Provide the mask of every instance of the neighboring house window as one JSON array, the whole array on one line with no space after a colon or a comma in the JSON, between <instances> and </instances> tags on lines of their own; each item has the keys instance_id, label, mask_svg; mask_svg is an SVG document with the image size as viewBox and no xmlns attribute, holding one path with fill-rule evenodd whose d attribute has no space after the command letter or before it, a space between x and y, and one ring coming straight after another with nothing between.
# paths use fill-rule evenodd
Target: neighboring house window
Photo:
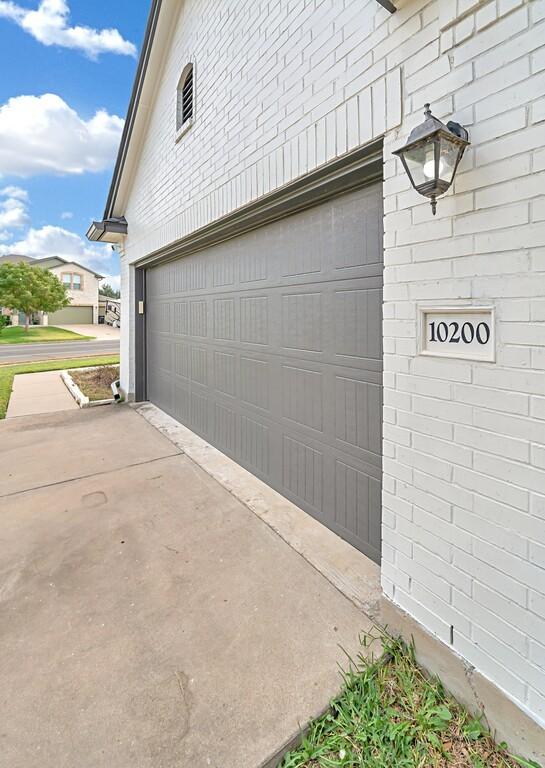
<instances>
[{"instance_id":1,"label":"neighboring house window","mask_svg":"<svg viewBox=\"0 0 545 768\"><path fill-rule=\"evenodd\" d=\"M82 276L77 273L62 273L62 279L63 285L67 288L73 290L82 290Z\"/></svg>"},{"instance_id":2,"label":"neighboring house window","mask_svg":"<svg viewBox=\"0 0 545 768\"><path fill-rule=\"evenodd\" d=\"M177 132L182 132L192 124L194 115L194 98L195 94L194 79L194 67L191 62L184 69L178 84L177 93L177 107L176 124Z\"/></svg>"}]
</instances>

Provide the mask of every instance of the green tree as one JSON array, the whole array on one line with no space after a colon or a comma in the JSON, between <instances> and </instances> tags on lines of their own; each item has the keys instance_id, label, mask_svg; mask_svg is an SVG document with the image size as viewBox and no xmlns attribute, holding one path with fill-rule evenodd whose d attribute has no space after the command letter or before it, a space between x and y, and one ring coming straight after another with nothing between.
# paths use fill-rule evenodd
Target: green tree
<instances>
[{"instance_id":1,"label":"green tree","mask_svg":"<svg viewBox=\"0 0 545 768\"><path fill-rule=\"evenodd\" d=\"M120 291L113 289L111 285L105 284L100 287L100 294L113 299L120 299Z\"/></svg>"},{"instance_id":2,"label":"green tree","mask_svg":"<svg viewBox=\"0 0 545 768\"><path fill-rule=\"evenodd\" d=\"M54 312L69 305L70 301L66 293L66 289L58 278L48 270L21 262L16 264L8 263L0 265L0 306L23 312L26 318L25 330L28 331L31 315L35 312Z\"/></svg>"}]
</instances>

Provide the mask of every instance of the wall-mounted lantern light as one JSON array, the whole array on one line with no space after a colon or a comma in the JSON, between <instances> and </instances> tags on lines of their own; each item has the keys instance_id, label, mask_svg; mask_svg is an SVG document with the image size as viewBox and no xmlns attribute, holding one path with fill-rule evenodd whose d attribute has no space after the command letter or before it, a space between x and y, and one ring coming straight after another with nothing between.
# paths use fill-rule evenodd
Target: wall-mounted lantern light
<instances>
[{"instance_id":1,"label":"wall-mounted lantern light","mask_svg":"<svg viewBox=\"0 0 545 768\"><path fill-rule=\"evenodd\" d=\"M446 125L432 115L429 104L425 104L425 121L413 129L405 145L392 153L399 156L415 190L422 195L430 198L433 214L436 214L436 198L446 192L452 184L458 165L469 143L467 130L459 124L449 121Z\"/></svg>"}]
</instances>

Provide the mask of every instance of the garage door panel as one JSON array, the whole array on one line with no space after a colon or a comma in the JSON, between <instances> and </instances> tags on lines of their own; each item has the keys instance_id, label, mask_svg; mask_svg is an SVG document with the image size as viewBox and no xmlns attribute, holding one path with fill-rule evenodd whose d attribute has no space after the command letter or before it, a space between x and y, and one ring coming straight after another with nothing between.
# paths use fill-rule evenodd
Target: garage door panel
<instances>
[{"instance_id":1,"label":"garage door panel","mask_svg":"<svg viewBox=\"0 0 545 768\"><path fill-rule=\"evenodd\" d=\"M289 270L287 264L306 255L300 253L302 247L307 254L318 246L312 239L318 237L315 231L311 238L303 238L302 244L296 249L286 245L267 257L264 246L255 246L250 254L242 243L249 236L243 234L239 239L241 244L227 254L222 251L216 255L215 250L226 248L228 244L224 243L202 252L184 257L184 260L199 258L207 262L202 280L181 280L169 275L158 288L158 280L147 282L146 287L148 298L158 298L167 296L171 299L183 299L228 294L238 296L242 294L276 288L280 290L301 285L306 287L357 279L373 282L379 289L382 284L382 262L337 267L331 261L335 251L335 244L327 248L320 247L327 252L319 272L303 265ZM252 271L246 265L250 262L264 262L267 258L276 259L279 263L271 265L270 273L263 267L257 267ZM163 265L162 269L176 270L177 261ZM184 285L189 286L183 290L180 286ZM285 267L281 266L282 261L286 263Z\"/></svg>"},{"instance_id":2,"label":"garage door panel","mask_svg":"<svg viewBox=\"0 0 545 768\"><path fill-rule=\"evenodd\" d=\"M352 542L366 542L365 552L375 559L380 552L380 480L349 464L337 459L335 465L334 485L335 493L335 502L333 506L337 531L345 538Z\"/></svg>"},{"instance_id":3,"label":"garage door panel","mask_svg":"<svg viewBox=\"0 0 545 768\"><path fill-rule=\"evenodd\" d=\"M267 411L270 409L270 382L274 378L271 374L271 363L264 359L260 358L241 355L240 360L240 395L241 401L245 403Z\"/></svg>"},{"instance_id":4,"label":"garage door panel","mask_svg":"<svg viewBox=\"0 0 545 768\"><path fill-rule=\"evenodd\" d=\"M189 368L189 355L190 343L174 342L174 372L176 376L185 379L190 379ZM148 360L152 361L153 355L153 351L151 348L148 354Z\"/></svg>"},{"instance_id":5,"label":"garage door panel","mask_svg":"<svg viewBox=\"0 0 545 768\"><path fill-rule=\"evenodd\" d=\"M212 404L214 412L214 444L229 455L237 455L239 439L237 441L238 426L237 421L238 421L236 412L231 408L217 401Z\"/></svg>"},{"instance_id":6,"label":"garage door panel","mask_svg":"<svg viewBox=\"0 0 545 768\"><path fill-rule=\"evenodd\" d=\"M335 436L337 440L354 448L362 449L380 456L381 447L382 399L382 386L348 376L337 376L335 392Z\"/></svg>"},{"instance_id":7,"label":"garage door panel","mask_svg":"<svg viewBox=\"0 0 545 768\"><path fill-rule=\"evenodd\" d=\"M240 391L237 387L237 355L230 352L222 352L218 350L213 352L214 366L214 385L215 389L225 395L236 397L237 391Z\"/></svg>"},{"instance_id":8,"label":"garage door panel","mask_svg":"<svg viewBox=\"0 0 545 768\"><path fill-rule=\"evenodd\" d=\"M187 425L190 423L190 388L188 383L176 381L174 385L173 402L172 415L181 422ZM150 399L152 399L150 392Z\"/></svg>"},{"instance_id":9,"label":"garage door panel","mask_svg":"<svg viewBox=\"0 0 545 768\"><path fill-rule=\"evenodd\" d=\"M149 320L154 333L157 334L161 333L168 334L171 332L171 303L168 301L163 301L159 300L151 304L149 308L150 316Z\"/></svg>"},{"instance_id":10,"label":"garage door panel","mask_svg":"<svg viewBox=\"0 0 545 768\"><path fill-rule=\"evenodd\" d=\"M283 365L281 382L282 394L282 416L302 426L310 428L321 433L324 427L324 392L323 373L292 365Z\"/></svg>"},{"instance_id":11,"label":"garage door panel","mask_svg":"<svg viewBox=\"0 0 545 768\"><path fill-rule=\"evenodd\" d=\"M168 375L172 373L172 343L170 339L154 333L150 337L148 362L153 368Z\"/></svg>"},{"instance_id":12,"label":"garage door panel","mask_svg":"<svg viewBox=\"0 0 545 768\"><path fill-rule=\"evenodd\" d=\"M285 221L278 222L275 226L276 231L272 234L276 247L271 255L277 262L280 267L280 277L312 276L322 271L327 250L333 243L326 243L329 233L329 227L324 226L323 217L319 209L311 209L298 215L298 226L296 230L291 229L291 233L286 237L286 230L289 226L289 222ZM311 240L314 244L314 248L308 248L308 244ZM290 244L286 248L286 242Z\"/></svg>"},{"instance_id":13,"label":"garage door panel","mask_svg":"<svg viewBox=\"0 0 545 768\"><path fill-rule=\"evenodd\" d=\"M209 265L208 260L203 260L195 254L185 258L183 261L177 261L169 263L167 293L185 293L200 290L205 290L208 286L208 279Z\"/></svg>"},{"instance_id":14,"label":"garage door panel","mask_svg":"<svg viewBox=\"0 0 545 768\"><path fill-rule=\"evenodd\" d=\"M210 432L208 436L213 444L228 455L236 459L241 464L267 481L270 479L271 437L274 427L271 423L267 423L258 415L240 410L235 400L231 398L225 398L220 395L209 399L209 411L212 416Z\"/></svg>"},{"instance_id":15,"label":"garage door panel","mask_svg":"<svg viewBox=\"0 0 545 768\"><path fill-rule=\"evenodd\" d=\"M51 327L57 324L93 324L93 306L69 306L48 315L48 322ZM25 318L23 314L22 323L25 323Z\"/></svg>"},{"instance_id":16,"label":"garage door panel","mask_svg":"<svg viewBox=\"0 0 545 768\"><path fill-rule=\"evenodd\" d=\"M323 511L322 503L323 497L323 467L324 461L323 452L314 448L307 443L292 436L284 434L282 440L282 465L283 469L282 484L299 502L307 505L320 512Z\"/></svg>"},{"instance_id":17,"label":"garage door panel","mask_svg":"<svg viewBox=\"0 0 545 768\"><path fill-rule=\"evenodd\" d=\"M374 288L370 289L350 287L352 288L335 291L334 300L335 336L335 351L336 355L380 360L382 356L380 337L381 309L381 290Z\"/></svg>"},{"instance_id":18,"label":"garage door panel","mask_svg":"<svg viewBox=\"0 0 545 768\"><path fill-rule=\"evenodd\" d=\"M188 335L201 338L207 338L209 325L208 316L209 315L208 302L204 299L195 299L188 302Z\"/></svg>"},{"instance_id":19,"label":"garage door panel","mask_svg":"<svg viewBox=\"0 0 545 768\"><path fill-rule=\"evenodd\" d=\"M374 264L380 264L382 229L380 218L380 206L375 194L371 193L364 196L355 196L351 198L340 198L333 202L331 207L332 215L332 230L334 245L334 265L337 270L342 270L355 267L362 267Z\"/></svg>"},{"instance_id":20,"label":"garage door panel","mask_svg":"<svg viewBox=\"0 0 545 768\"><path fill-rule=\"evenodd\" d=\"M194 431L210 439L209 429L210 420L210 401L206 394L199 392L193 385L190 389L190 422Z\"/></svg>"},{"instance_id":21,"label":"garage door panel","mask_svg":"<svg viewBox=\"0 0 545 768\"><path fill-rule=\"evenodd\" d=\"M263 346L269 344L269 296L253 296L243 297L239 299L239 320L240 328L239 337L241 342Z\"/></svg>"},{"instance_id":22,"label":"garage door panel","mask_svg":"<svg viewBox=\"0 0 545 768\"><path fill-rule=\"evenodd\" d=\"M321 292L317 291L310 292L290 293L282 295L282 347L288 349L311 352L323 352L323 300Z\"/></svg>"},{"instance_id":23,"label":"garage door panel","mask_svg":"<svg viewBox=\"0 0 545 768\"><path fill-rule=\"evenodd\" d=\"M256 472L267 481L270 477L271 431L269 427L258 420L247 415L240 415L240 450L238 454L243 465L247 467L252 471Z\"/></svg>"},{"instance_id":24,"label":"garage door panel","mask_svg":"<svg viewBox=\"0 0 545 768\"><path fill-rule=\"evenodd\" d=\"M189 377L192 381L208 387L209 381L209 376L208 353L205 348L193 345L189 345Z\"/></svg>"},{"instance_id":25,"label":"garage door panel","mask_svg":"<svg viewBox=\"0 0 545 768\"><path fill-rule=\"evenodd\" d=\"M150 385L148 394L149 398L152 402L161 403L161 407L170 414L173 409L173 383L171 375L156 368L156 372Z\"/></svg>"},{"instance_id":26,"label":"garage door panel","mask_svg":"<svg viewBox=\"0 0 545 768\"><path fill-rule=\"evenodd\" d=\"M249 283L253 283L266 281L269 277L269 269L273 262L271 258L272 254L268 253L267 243L263 243L258 233L254 231L243 236L243 238L236 241L236 249L234 253L239 266L238 275L240 284L245 284L247 288Z\"/></svg>"},{"instance_id":27,"label":"garage door panel","mask_svg":"<svg viewBox=\"0 0 545 768\"><path fill-rule=\"evenodd\" d=\"M282 441L284 435L294 436L300 441L315 449L324 450L348 460L357 461L367 468L380 469L381 457L373 449L381 446L381 393L379 385L370 385L372 396L366 400L353 398L355 404L346 416L344 401L337 409L334 401L335 393L333 387L335 380L333 374L321 374L301 367L302 372L317 377L313 395L303 387L296 393L290 393L282 387L269 387L269 381L277 379L277 374L265 374L262 380L263 386L256 385L248 394L250 376L243 372L240 385L247 398L237 397L190 382L192 390L209 399L213 411L213 402L218 402L235 412L238 417L247 416L265 425L271 430L278 429ZM355 407L370 408L370 417L356 413ZM364 385L367 383L355 380L354 385ZM308 402L302 402L304 393ZM255 397L256 402L251 402L250 397ZM242 356L241 364L247 359ZM350 421L354 415L356 422Z\"/></svg>"},{"instance_id":28,"label":"garage door panel","mask_svg":"<svg viewBox=\"0 0 545 768\"><path fill-rule=\"evenodd\" d=\"M382 229L380 187L374 187L346 195L198 253L148 270L148 387L150 399L376 560L380 554L380 500L382 434L382 261L381 245Z\"/></svg>"}]
</instances>

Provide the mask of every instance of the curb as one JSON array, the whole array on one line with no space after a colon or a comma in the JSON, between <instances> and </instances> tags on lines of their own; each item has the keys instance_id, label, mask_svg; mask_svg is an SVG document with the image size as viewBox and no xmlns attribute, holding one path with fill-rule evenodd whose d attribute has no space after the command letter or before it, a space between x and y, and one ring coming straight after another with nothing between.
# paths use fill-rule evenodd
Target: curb
<instances>
[{"instance_id":1,"label":"curb","mask_svg":"<svg viewBox=\"0 0 545 768\"><path fill-rule=\"evenodd\" d=\"M60 372L61 378L80 408L87 408L116 403L116 398L112 397L107 399L91 401L80 389L71 376L68 370L63 370ZM76 369L79 371L87 371L98 370L101 366L92 366L90 367L84 367Z\"/></svg>"}]
</instances>

